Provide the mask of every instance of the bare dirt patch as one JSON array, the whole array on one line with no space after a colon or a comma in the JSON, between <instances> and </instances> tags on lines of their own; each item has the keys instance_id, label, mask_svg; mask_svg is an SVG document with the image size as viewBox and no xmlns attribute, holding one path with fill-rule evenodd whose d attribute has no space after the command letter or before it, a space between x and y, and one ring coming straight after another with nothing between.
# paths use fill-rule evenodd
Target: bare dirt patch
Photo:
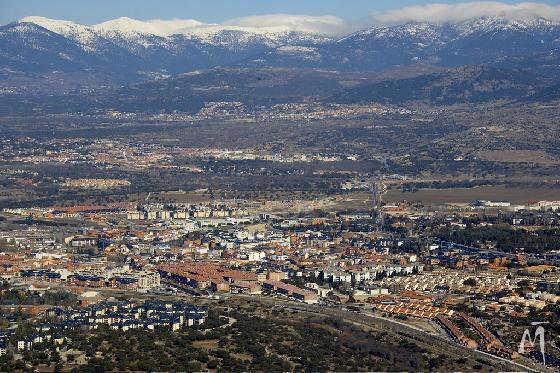
<instances>
[{"instance_id":1,"label":"bare dirt patch","mask_svg":"<svg viewBox=\"0 0 560 373\"><path fill-rule=\"evenodd\" d=\"M529 150L494 150L490 151L480 151L476 154L479 159L490 161L509 163L526 163L551 164L560 164L560 160L543 151Z\"/></svg>"},{"instance_id":2,"label":"bare dirt patch","mask_svg":"<svg viewBox=\"0 0 560 373\"><path fill-rule=\"evenodd\" d=\"M390 190L383 198L384 202L391 203L405 201L414 202L418 201L425 204L467 203L479 200L506 201L519 204L534 202L544 200L560 200L560 189L544 188L510 188L503 186L483 186L485 187L442 189L423 189L416 192L405 192L398 190Z\"/></svg>"},{"instance_id":3,"label":"bare dirt patch","mask_svg":"<svg viewBox=\"0 0 560 373\"><path fill-rule=\"evenodd\" d=\"M217 350L219 346L218 345L218 340L201 340L199 341L193 341L192 343L193 347L209 351Z\"/></svg>"}]
</instances>

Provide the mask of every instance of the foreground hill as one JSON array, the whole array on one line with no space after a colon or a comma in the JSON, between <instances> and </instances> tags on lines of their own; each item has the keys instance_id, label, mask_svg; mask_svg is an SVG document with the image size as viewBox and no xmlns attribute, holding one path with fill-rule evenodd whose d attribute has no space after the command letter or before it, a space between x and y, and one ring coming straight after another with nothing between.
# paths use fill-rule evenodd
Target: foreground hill
<instances>
[{"instance_id":1,"label":"foreground hill","mask_svg":"<svg viewBox=\"0 0 560 373\"><path fill-rule=\"evenodd\" d=\"M443 72L404 79L397 79L363 85L342 91L334 95L329 99L335 102L348 104L353 103L376 102L399 104L416 101L420 101L432 104L442 104L473 103L507 99L517 99L526 97L541 89L545 84L543 80L532 74L524 71L493 68L482 66L473 66L447 70Z\"/></svg>"},{"instance_id":2,"label":"foreground hill","mask_svg":"<svg viewBox=\"0 0 560 373\"><path fill-rule=\"evenodd\" d=\"M114 87L109 86L92 89L79 89L46 95L32 92L22 94L4 93L0 102L0 115L26 115L38 112L48 114L72 112L89 113L103 113L109 110L125 112L158 113L196 113L208 103L227 102L240 104L249 109L265 108L281 104L299 104L308 102L346 104L380 103L401 106L413 105L418 103L437 106L464 104L523 102L548 102L560 99L559 81L546 76L536 75L532 69L508 69L491 67L483 65L446 69L432 73L419 73L400 71L393 76L362 73L329 71L312 69L260 68L219 68L182 74L176 77Z\"/></svg>"},{"instance_id":3,"label":"foreground hill","mask_svg":"<svg viewBox=\"0 0 560 373\"><path fill-rule=\"evenodd\" d=\"M117 87L100 87L95 89L75 90L46 95L42 93L12 94L3 94L0 103L0 115L19 115L40 112L46 114L74 112L90 113L103 112L112 109L125 112L139 112L146 113L173 112L196 113L208 102L239 102L248 107L293 103L300 103L310 99L320 98L359 83L364 78L360 74L298 69L280 69L276 68L256 69L233 69L217 68L209 70L186 73L173 78L144 82Z\"/></svg>"}]
</instances>

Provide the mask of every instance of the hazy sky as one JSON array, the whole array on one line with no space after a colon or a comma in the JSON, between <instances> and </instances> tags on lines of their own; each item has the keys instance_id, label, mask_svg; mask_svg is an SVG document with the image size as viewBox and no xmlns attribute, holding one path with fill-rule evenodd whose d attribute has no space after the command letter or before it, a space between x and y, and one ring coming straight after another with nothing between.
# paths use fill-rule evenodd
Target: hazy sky
<instances>
[{"instance_id":1,"label":"hazy sky","mask_svg":"<svg viewBox=\"0 0 560 373\"><path fill-rule=\"evenodd\" d=\"M231 18L276 13L315 15L331 15L347 19L362 18L372 12L378 12L415 5L421 5L435 3L455 4L466 1L442 0L438 1L410 0L0 0L0 24L5 24L28 15L35 15L58 19L65 19L87 24L92 24L124 16L141 20L154 19L169 19L174 18L195 19L206 22L218 23ZM560 0L542 0L538 2L552 5L560 5ZM503 0L502 3L515 3L520 1L513 1Z\"/></svg>"}]
</instances>

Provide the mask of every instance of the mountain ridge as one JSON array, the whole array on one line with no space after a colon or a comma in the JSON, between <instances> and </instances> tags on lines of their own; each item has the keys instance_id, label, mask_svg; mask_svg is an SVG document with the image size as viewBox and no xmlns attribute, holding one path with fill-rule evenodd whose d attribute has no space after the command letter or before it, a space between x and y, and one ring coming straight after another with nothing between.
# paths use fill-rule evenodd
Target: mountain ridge
<instances>
[{"instance_id":1,"label":"mountain ridge","mask_svg":"<svg viewBox=\"0 0 560 373\"><path fill-rule=\"evenodd\" d=\"M256 28L226 25L207 25L194 20L139 21L124 17L96 25L82 25L74 22L37 17L26 17L17 22L0 27L0 68L28 73L51 71L73 72L77 70L105 74L118 84L172 75L195 70L223 67L242 68L313 68L343 71L372 71L377 72L419 64L448 68L469 65L489 64L498 68L514 61L517 68L547 69L552 76L560 71L560 64L551 63L547 55L560 48L560 23L540 18L528 20L513 20L496 17L482 17L456 23L439 24L424 22L412 22L391 26L375 26L337 38L318 33L295 31L276 26Z\"/></svg>"}]
</instances>

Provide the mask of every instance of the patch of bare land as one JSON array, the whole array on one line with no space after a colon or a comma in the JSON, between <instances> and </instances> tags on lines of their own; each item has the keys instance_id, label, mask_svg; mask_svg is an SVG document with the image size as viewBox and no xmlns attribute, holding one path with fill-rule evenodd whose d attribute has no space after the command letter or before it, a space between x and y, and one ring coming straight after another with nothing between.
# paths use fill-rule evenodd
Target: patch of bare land
<instances>
[{"instance_id":1,"label":"patch of bare land","mask_svg":"<svg viewBox=\"0 0 560 373\"><path fill-rule=\"evenodd\" d=\"M285 212L298 213L307 212L315 210L334 211L362 211L371 209L374 202L372 198L372 194L363 192L348 193L350 194L334 195L330 196L326 195L322 198L306 199L276 200L265 202L261 208L262 212L268 211L277 212Z\"/></svg>"},{"instance_id":2,"label":"patch of bare land","mask_svg":"<svg viewBox=\"0 0 560 373\"><path fill-rule=\"evenodd\" d=\"M506 201L513 203L527 203L532 201L549 200L560 200L560 189L540 188L510 188L503 186L483 186L485 187L442 189L424 189L414 192L405 192L398 190L390 190L383 198L384 202L391 203L405 201L413 202L418 201L427 204L467 203L479 200Z\"/></svg>"},{"instance_id":3,"label":"patch of bare land","mask_svg":"<svg viewBox=\"0 0 560 373\"><path fill-rule=\"evenodd\" d=\"M168 191L157 193L152 193L149 199L152 200L172 201L176 203L199 203L208 202L214 199L212 193L206 190L184 191L180 190L178 191Z\"/></svg>"},{"instance_id":4,"label":"patch of bare land","mask_svg":"<svg viewBox=\"0 0 560 373\"><path fill-rule=\"evenodd\" d=\"M201 340L199 341L192 341L193 347L207 351L213 351L219 349L218 340Z\"/></svg>"},{"instance_id":5,"label":"patch of bare land","mask_svg":"<svg viewBox=\"0 0 560 373\"><path fill-rule=\"evenodd\" d=\"M560 160L543 151L529 150L489 150L485 151L480 151L476 154L478 159L496 162L515 163L527 163L550 164L560 164Z\"/></svg>"}]
</instances>

